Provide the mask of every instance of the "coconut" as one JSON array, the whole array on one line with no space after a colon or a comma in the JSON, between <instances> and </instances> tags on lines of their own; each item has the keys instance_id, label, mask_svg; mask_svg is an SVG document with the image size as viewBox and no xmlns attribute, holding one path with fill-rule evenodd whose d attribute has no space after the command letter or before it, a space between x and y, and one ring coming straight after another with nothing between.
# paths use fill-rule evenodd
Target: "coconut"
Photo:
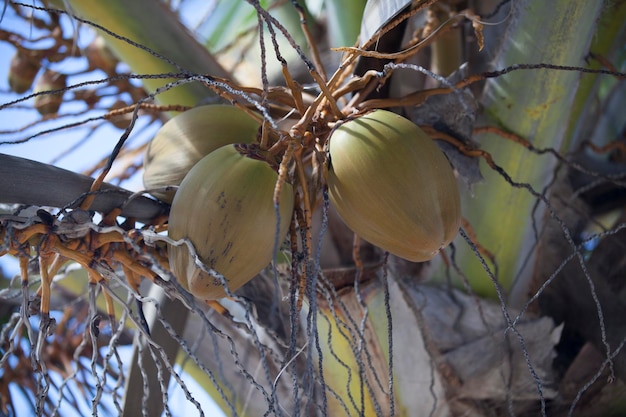
<instances>
[{"instance_id":1,"label":"coconut","mask_svg":"<svg viewBox=\"0 0 626 417\"><path fill-rule=\"evenodd\" d=\"M67 76L52 70L45 70L36 81L33 90L34 93L42 93L34 97L34 106L41 115L46 116L57 114L60 107L63 102L63 91L52 93L50 91L61 90L67 88Z\"/></svg>"},{"instance_id":2,"label":"coconut","mask_svg":"<svg viewBox=\"0 0 626 417\"><path fill-rule=\"evenodd\" d=\"M19 94L25 93L27 91L31 88L34 80L41 67L41 64L37 58L28 55L28 51L22 51L18 50L13 56L10 62L10 66L8 74L8 82L11 90Z\"/></svg>"},{"instance_id":3,"label":"coconut","mask_svg":"<svg viewBox=\"0 0 626 417\"><path fill-rule=\"evenodd\" d=\"M185 176L196 163L211 152L227 144L253 142L256 138L260 123L242 110L233 106L225 105L205 105L191 109L172 118L161 127L149 145L145 159L143 181L146 189L163 188L169 186L179 186ZM171 203L174 197L175 191L153 191L153 195L166 202Z\"/></svg>"},{"instance_id":4,"label":"coconut","mask_svg":"<svg viewBox=\"0 0 626 417\"><path fill-rule=\"evenodd\" d=\"M225 277L230 291L235 291L268 266L277 250L286 237L294 207L294 196L292 186L287 183L283 184L278 205L279 217L275 209L273 198L278 175L274 168L263 159L263 155L256 145L237 144L224 146L206 156L197 163L183 180L172 204L169 220L169 236L175 240L186 238L192 243L200 259L204 264ZM218 299L226 295L221 279L207 273L197 266L186 245L176 246L169 247L170 268L181 284L197 297L207 300Z\"/></svg>"},{"instance_id":5,"label":"coconut","mask_svg":"<svg viewBox=\"0 0 626 417\"><path fill-rule=\"evenodd\" d=\"M332 133L329 143L330 164L327 177L330 200L343 220L357 235L388 252L411 261L425 261L430 259L451 242L458 232L460 221L460 198L458 186L453 170L444 154L426 133L409 120L389 111L378 110L342 124Z\"/></svg>"}]
</instances>

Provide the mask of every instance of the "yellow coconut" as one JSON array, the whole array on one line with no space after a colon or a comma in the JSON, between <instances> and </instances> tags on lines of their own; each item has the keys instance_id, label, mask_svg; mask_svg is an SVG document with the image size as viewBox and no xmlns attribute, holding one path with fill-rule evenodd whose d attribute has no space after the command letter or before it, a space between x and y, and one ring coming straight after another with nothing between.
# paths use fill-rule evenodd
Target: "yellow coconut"
<instances>
[{"instance_id":1,"label":"yellow coconut","mask_svg":"<svg viewBox=\"0 0 626 417\"><path fill-rule=\"evenodd\" d=\"M271 261L277 247L286 237L294 206L294 194L290 184L284 184L280 195L278 219L273 201L274 189L278 178L277 173L268 163L262 160L263 156L255 145L235 144L222 147L200 160L191 170L182 182L172 204L169 220L169 236L174 239L188 238L193 244L199 257L206 266L225 276L230 291L235 291L264 269ZM226 295L221 280L201 270L195 263L187 245L169 247L170 268L181 284L197 297L207 300L222 298Z\"/></svg>"},{"instance_id":2,"label":"yellow coconut","mask_svg":"<svg viewBox=\"0 0 626 417\"><path fill-rule=\"evenodd\" d=\"M430 259L451 242L458 232L460 221L460 198L458 186L452 169L446 157L428 135L409 120L389 111L378 110L344 123L332 133L329 145L330 164L327 177L330 200L346 224L358 235L367 241L395 255L411 261L425 261Z\"/></svg>"},{"instance_id":3,"label":"yellow coconut","mask_svg":"<svg viewBox=\"0 0 626 417\"><path fill-rule=\"evenodd\" d=\"M193 108L172 118L161 127L150 143L145 159L143 181L146 189L163 188L169 186L178 186L189 171L200 159L224 145L236 143L252 143L256 138L260 123L253 118L244 111L236 107L228 105L206 105ZM175 191L155 191L151 193L163 201L171 203L174 197Z\"/></svg>"}]
</instances>

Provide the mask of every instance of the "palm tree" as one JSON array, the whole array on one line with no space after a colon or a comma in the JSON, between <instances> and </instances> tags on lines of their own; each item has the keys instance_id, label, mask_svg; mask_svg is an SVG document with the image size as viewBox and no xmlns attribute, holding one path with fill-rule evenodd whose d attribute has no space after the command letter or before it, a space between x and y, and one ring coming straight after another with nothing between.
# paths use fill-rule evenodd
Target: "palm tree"
<instances>
[{"instance_id":1,"label":"palm tree","mask_svg":"<svg viewBox=\"0 0 626 417\"><path fill-rule=\"evenodd\" d=\"M436 415L618 415L624 409L625 341L622 250L624 243L624 119L622 115L626 6L623 2L541 1L252 1L185 2L68 0L35 5L5 2L4 21L19 20L21 27L0 24L2 39L16 50L9 76L12 92L4 94L0 116L32 102L41 114L31 127L4 130L4 145L50 132L58 143L65 131L109 129L117 143L87 176L0 153L0 203L9 204L0 218L1 254L19 259L21 286L4 279L0 405L4 413L15 412L15 385L19 383L37 414L54 414L66 406L123 415L179 414L180 406L169 401L170 383L184 391L188 405L204 412L181 369L199 383L227 415ZM130 177L141 169L147 144L162 123L195 106L223 102L237 106L264 124L261 148L275 153L279 176L295 187L295 209L286 245L274 253L272 264L227 298L205 303L170 271L166 236L169 202L133 194L109 182ZM326 156L328 136L344 121L375 108L388 108L421 126L447 156L460 186L462 218L459 234L449 246L427 262L409 262L356 237L329 203L325 170L333 170ZM96 31L97 39L87 47L81 42ZM132 345L132 358L119 352ZM373 192L368 203L379 204Z\"/></svg>"}]
</instances>

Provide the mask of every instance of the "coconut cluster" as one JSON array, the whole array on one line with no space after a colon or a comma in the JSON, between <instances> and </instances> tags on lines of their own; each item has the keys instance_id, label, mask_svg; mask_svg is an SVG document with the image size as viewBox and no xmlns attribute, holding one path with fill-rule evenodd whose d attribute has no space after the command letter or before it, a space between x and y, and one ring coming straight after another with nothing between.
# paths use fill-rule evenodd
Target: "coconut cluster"
<instances>
[{"instance_id":1,"label":"coconut cluster","mask_svg":"<svg viewBox=\"0 0 626 417\"><path fill-rule=\"evenodd\" d=\"M196 258L186 244L169 247L170 268L183 287L199 298L210 300L226 296L225 283L231 292L237 290L267 266L286 237L294 209L294 189L289 183L284 183L277 197L275 191L278 180L277 167L269 154L257 145L260 123L242 110L232 106L212 105L198 107L174 117L164 125L150 144L145 163L144 185L157 197L172 204L168 229L169 236L175 240L186 239L194 245ZM392 112L377 110L337 125L327 142L326 181L331 202L344 221L357 235L384 250L411 261L425 261L431 259L457 235L460 221L460 198L456 180L448 160L430 138L412 122ZM157 190L169 186L179 186L177 192Z\"/></svg>"}]
</instances>

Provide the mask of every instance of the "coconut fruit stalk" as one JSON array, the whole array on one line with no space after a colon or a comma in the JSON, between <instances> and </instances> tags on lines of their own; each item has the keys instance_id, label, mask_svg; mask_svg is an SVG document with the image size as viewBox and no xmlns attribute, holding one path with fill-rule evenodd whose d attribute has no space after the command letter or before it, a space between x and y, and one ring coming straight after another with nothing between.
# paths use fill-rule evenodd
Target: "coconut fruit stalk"
<instances>
[{"instance_id":1,"label":"coconut fruit stalk","mask_svg":"<svg viewBox=\"0 0 626 417\"><path fill-rule=\"evenodd\" d=\"M172 204L169 220L169 236L175 240L186 238L192 242L201 261L207 266L225 277L230 291L235 291L264 269L272 260L276 248L275 243L277 229L279 245L285 240L294 206L294 196L291 184L283 183L278 206L280 216L276 214L273 197L278 175L275 169L265 160L257 145L231 144L212 152L197 163L183 180ZM169 247L170 268L181 284L197 297L207 300L218 299L226 295L221 279L206 273L197 266L186 245Z\"/></svg>"},{"instance_id":2,"label":"coconut fruit stalk","mask_svg":"<svg viewBox=\"0 0 626 417\"><path fill-rule=\"evenodd\" d=\"M434 142L417 126L409 120L389 111L377 110L341 125L331 135L329 146L330 162L327 178L331 202L347 225L358 235L367 241L393 254L410 261L425 261L430 259L451 242L458 232L460 221L460 197L457 182L449 162Z\"/></svg>"},{"instance_id":3,"label":"coconut fruit stalk","mask_svg":"<svg viewBox=\"0 0 626 417\"><path fill-rule=\"evenodd\" d=\"M162 126L150 143L145 160L145 169L143 177L144 186L148 189L162 188L168 186L179 186L185 176L196 163L211 152L227 144L242 143L252 143L256 138L260 123L244 111L236 107L227 105L206 105L193 108L172 118ZM153 195L166 202L171 203L174 197L175 191L163 192L154 190Z\"/></svg>"}]
</instances>

